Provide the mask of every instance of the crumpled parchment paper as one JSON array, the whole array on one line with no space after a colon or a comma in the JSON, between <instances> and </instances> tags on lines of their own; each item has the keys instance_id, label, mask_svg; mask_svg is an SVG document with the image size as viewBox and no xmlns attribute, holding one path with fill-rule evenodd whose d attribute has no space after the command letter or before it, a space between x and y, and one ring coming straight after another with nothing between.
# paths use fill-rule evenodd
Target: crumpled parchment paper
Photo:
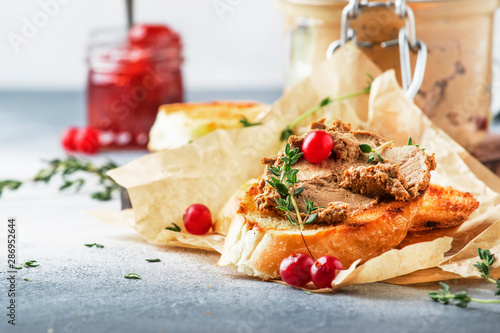
<instances>
[{"instance_id":1,"label":"crumpled parchment paper","mask_svg":"<svg viewBox=\"0 0 500 333\"><path fill-rule=\"evenodd\" d=\"M250 178L258 178L263 171L262 158L275 154L282 144L279 140L281 131L297 116L316 106L326 96L335 97L361 90L367 85L366 71L375 77L370 94L329 105L321 111L302 122L295 132L300 133L306 130L311 122L325 117L329 121L339 118L352 124L353 128L373 131L391 140L397 145L406 145L409 136L430 154L435 153L438 166L432 175L432 182L469 192L481 203L477 211L452 235L425 242L409 245L402 249L389 251L359 266L355 264L337 276L332 285L336 287L352 284L385 281L402 284L432 281L458 277L477 277L477 271L472 265L477 259L477 247L488 248L495 254L500 255L500 180L445 133L434 125L413 103L407 100L398 84L393 71L382 73L371 61L352 45L347 45L336 52L330 60L319 66L312 75L275 102L260 126L212 132L190 144L179 148L150 154L109 172L110 176L128 190L132 203L135 228L149 243L201 248L221 251L225 236L213 233L203 236L194 236L185 232L182 219L185 209L193 203L204 203L216 217L235 191ZM183 229L179 233L166 230L174 222ZM100 220L113 220L118 217L101 215ZM123 219L131 220L131 214L127 212Z\"/></svg>"}]
</instances>

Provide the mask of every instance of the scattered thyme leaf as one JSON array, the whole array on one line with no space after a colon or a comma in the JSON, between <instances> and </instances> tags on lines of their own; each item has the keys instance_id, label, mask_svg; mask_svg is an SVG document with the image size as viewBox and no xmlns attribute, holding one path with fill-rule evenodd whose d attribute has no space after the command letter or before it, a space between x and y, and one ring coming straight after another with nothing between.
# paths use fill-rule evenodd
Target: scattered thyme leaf
<instances>
[{"instance_id":1,"label":"scattered thyme leaf","mask_svg":"<svg viewBox=\"0 0 500 333\"><path fill-rule=\"evenodd\" d=\"M180 232L181 230L181 229L177 224L173 223L171 224L174 226L164 228L167 230L170 230L176 232Z\"/></svg>"},{"instance_id":2,"label":"scattered thyme leaf","mask_svg":"<svg viewBox=\"0 0 500 333\"><path fill-rule=\"evenodd\" d=\"M30 282L31 282L31 279L27 278L24 278L25 281Z\"/></svg>"},{"instance_id":3,"label":"scattered thyme leaf","mask_svg":"<svg viewBox=\"0 0 500 333\"><path fill-rule=\"evenodd\" d=\"M144 259L148 262L159 262L162 260L158 258L154 258L156 259Z\"/></svg>"},{"instance_id":4,"label":"scattered thyme leaf","mask_svg":"<svg viewBox=\"0 0 500 333\"><path fill-rule=\"evenodd\" d=\"M249 121L246 117L243 117L239 122L243 124L243 127L249 127L262 125L262 123L255 122L253 123Z\"/></svg>"},{"instance_id":5,"label":"scattered thyme leaf","mask_svg":"<svg viewBox=\"0 0 500 333\"><path fill-rule=\"evenodd\" d=\"M362 152L367 153L371 153L373 150L371 146L367 144L360 144L359 146L362 151Z\"/></svg>"},{"instance_id":6,"label":"scattered thyme leaf","mask_svg":"<svg viewBox=\"0 0 500 333\"><path fill-rule=\"evenodd\" d=\"M29 260L31 261L26 261L26 262L21 264L23 267L28 268L37 267L40 265L35 263L38 261L34 260ZM17 267L16 269L18 269Z\"/></svg>"},{"instance_id":7,"label":"scattered thyme leaf","mask_svg":"<svg viewBox=\"0 0 500 333\"><path fill-rule=\"evenodd\" d=\"M409 137L407 144L409 146L415 146L415 147L419 148L421 147L417 144L413 144L413 141L411 137ZM421 148L423 152L424 150L425 152L426 148Z\"/></svg>"},{"instance_id":8,"label":"scattered thyme leaf","mask_svg":"<svg viewBox=\"0 0 500 333\"><path fill-rule=\"evenodd\" d=\"M14 191L18 189L23 185L22 181L14 180L2 180L4 181L0 181L0 198L2 194L4 189L8 189L12 191Z\"/></svg>"},{"instance_id":9,"label":"scattered thyme leaf","mask_svg":"<svg viewBox=\"0 0 500 333\"><path fill-rule=\"evenodd\" d=\"M125 274L124 278L129 279L141 279L141 278L138 274L134 273L130 273L126 275Z\"/></svg>"},{"instance_id":10,"label":"scattered thyme leaf","mask_svg":"<svg viewBox=\"0 0 500 333\"><path fill-rule=\"evenodd\" d=\"M60 175L62 179L63 183L59 188L60 192L73 187L77 192L82 188L85 183L85 179L81 178L73 179L67 178L78 172L87 173L96 176L98 181L99 186L104 186L104 190L90 194L93 199L104 201L111 200L113 192L117 191L120 187L105 173L117 167L116 163L109 161L100 166L96 166L89 161L78 159L73 156L69 156L64 159L55 159L48 161L44 161L47 163L47 167L39 171L31 180L33 182L49 183L55 176ZM0 197L4 189L15 190L19 189L24 183L18 180L5 180L0 182Z\"/></svg>"},{"instance_id":11,"label":"scattered thyme leaf","mask_svg":"<svg viewBox=\"0 0 500 333\"><path fill-rule=\"evenodd\" d=\"M313 294L309 291L304 291L304 294L310 295Z\"/></svg>"},{"instance_id":12,"label":"scattered thyme leaf","mask_svg":"<svg viewBox=\"0 0 500 333\"><path fill-rule=\"evenodd\" d=\"M97 248L104 248L104 245L96 243L91 243L93 244L83 244L87 247L93 247L95 246Z\"/></svg>"}]
</instances>

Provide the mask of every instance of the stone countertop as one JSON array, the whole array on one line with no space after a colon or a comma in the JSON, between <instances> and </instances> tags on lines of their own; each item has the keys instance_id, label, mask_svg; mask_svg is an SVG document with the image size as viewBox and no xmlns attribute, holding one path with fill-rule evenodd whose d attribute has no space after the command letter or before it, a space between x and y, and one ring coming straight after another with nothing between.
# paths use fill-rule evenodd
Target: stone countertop
<instances>
[{"instance_id":1,"label":"stone countertop","mask_svg":"<svg viewBox=\"0 0 500 333\"><path fill-rule=\"evenodd\" d=\"M396 332L495 332L499 330L500 305L472 304L466 309L438 304L428 298L427 293L438 288L437 283L408 286L398 286L381 283L347 287L333 294L311 294L283 285L264 282L235 274L216 265L218 254L201 251L154 246L146 243L130 228L105 225L83 214L85 210L118 210L120 205L118 197L109 202L96 202L89 198L90 189L85 188L79 193L58 193L57 184L46 185L27 185L16 192L5 192L0 201L0 307L0 332L46 332L50 333L109 332ZM59 144L59 133L68 125L82 125L84 121L84 94L76 92L1 92L0 97L0 178L29 178L41 167L40 159L64 156ZM20 261L37 260L40 266L18 270L16 285L16 327L7 324L7 251L6 246L7 218L13 216L18 219L18 253ZM204 92L188 94L189 101L221 99L254 99L270 103L279 97L279 91L269 92L214 93ZM477 298L492 298L495 285L477 281L457 281L449 281L452 291L467 290ZM107 155L120 163L125 163L143 154L136 153L113 153ZM139 274L142 280L127 280L122 277L131 272ZM86 248L83 243L102 243L104 248ZM161 258L161 263L147 263L145 258ZM106 158L101 154L97 160Z\"/></svg>"}]
</instances>

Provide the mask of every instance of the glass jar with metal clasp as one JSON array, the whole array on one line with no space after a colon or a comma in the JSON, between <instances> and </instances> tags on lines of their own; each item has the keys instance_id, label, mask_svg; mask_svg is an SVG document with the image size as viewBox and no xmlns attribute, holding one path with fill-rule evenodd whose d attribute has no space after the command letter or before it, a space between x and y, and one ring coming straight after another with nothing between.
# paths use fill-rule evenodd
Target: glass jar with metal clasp
<instances>
[{"instance_id":1,"label":"glass jar with metal clasp","mask_svg":"<svg viewBox=\"0 0 500 333\"><path fill-rule=\"evenodd\" d=\"M383 70L394 68L403 88L410 99L414 98L415 103L439 126L468 149L473 149L485 136L487 132L491 100L493 14L498 5L498 0L398 0L394 1L356 0L345 1L335 0L278 0L284 16L285 41L287 45L286 60L287 65L285 89L292 87L311 73L313 67L325 60L325 53L329 56L348 41L352 41Z\"/></svg>"}]
</instances>

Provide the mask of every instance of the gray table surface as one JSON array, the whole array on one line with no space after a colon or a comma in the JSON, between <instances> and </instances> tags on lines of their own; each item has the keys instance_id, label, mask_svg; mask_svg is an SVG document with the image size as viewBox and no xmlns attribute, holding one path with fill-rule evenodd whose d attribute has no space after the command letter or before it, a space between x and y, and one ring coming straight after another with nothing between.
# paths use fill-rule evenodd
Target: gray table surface
<instances>
[{"instance_id":1,"label":"gray table surface","mask_svg":"<svg viewBox=\"0 0 500 333\"><path fill-rule=\"evenodd\" d=\"M473 332L500 332L500 306L475 304L466 309L438 304L429 300L426 293L437 288L437 283L408 286L397 286L381 283L347 287L334 294L307 294L294 288L244 277L216 266L218 255L201 251L153 246L144 242L136 232L130 228L105 225L83 214L84 210L119 209L119 198L103 203L89 199L90 188L78 193L58 193L57 184L45 185L28 185L16 192L5 193L0 202L0 332L270 332ZM70 124L84 125L84 94L76 92L0 92L0 178L28 178L40 168L40 159L63 156L59 141L60 131ZM18 217L19 258L23 261L34 259L40 263L39 267L19 270L17 282L17 315L15 327L7 324L7 277L6 223L9 216ZM201 92L188 94L187 99L191 101L240 98L272 102L280 95L278 91L265 92ZM471 281L450 281L453 290L467 290L476 297L491 298L495 287L487 283ZM137 152L105 154L120 163L125 163L142 154ZM122 277L132 271L142 276L142 280L127 280ZM83 243L104 243L105 249L87 248ZM160 263L146 263L144 258L162 258Z\"/></svg>"}]
</instances>

